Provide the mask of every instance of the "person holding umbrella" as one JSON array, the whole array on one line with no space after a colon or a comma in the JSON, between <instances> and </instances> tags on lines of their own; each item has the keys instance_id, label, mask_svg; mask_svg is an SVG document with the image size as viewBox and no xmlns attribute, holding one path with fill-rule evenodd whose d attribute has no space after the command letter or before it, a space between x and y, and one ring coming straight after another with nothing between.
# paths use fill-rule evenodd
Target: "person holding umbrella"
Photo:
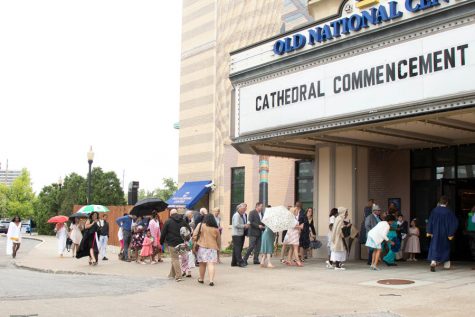
<instances>
[{"instance_id":1,"label":"person holding umbrella","mask_svg":"<svg viewBox=\"0 0 475 317\"><path fill-rule=\"evenodd\" d=\"M98 212L93 211L90 215L88 220L86 221L84 234L80 245L79 250L76 255L78 259L89 255L89 265L98 265L98 233L100 229L98 224L99 220L99 216Z\"/></svg>"},{"instance_id":2,"label":"person holding umbrella","mask_svg":"<svg viewBox=\"0 0 475 317\"><path fill-rule=\"evenodd\" d=\"M7 233L6 254L8 255L12 255L12 258L15 258L18 250L19 250L21 242L21 219L19 216L15 216L10 223L9 226Z\"/></svg>"}]
</instances>

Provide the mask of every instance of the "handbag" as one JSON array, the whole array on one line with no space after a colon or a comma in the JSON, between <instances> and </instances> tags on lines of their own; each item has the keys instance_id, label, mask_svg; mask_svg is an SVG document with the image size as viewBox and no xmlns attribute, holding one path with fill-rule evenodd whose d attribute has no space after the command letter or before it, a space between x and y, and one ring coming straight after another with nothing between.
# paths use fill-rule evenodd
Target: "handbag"
<instances>
[{"instance_id":1,"label":"handbag","mask_svg":"<svg viewBox=\"0 0 475 317\"><path fill-rule=\"evenodd\" d=\"M313 249L317 249L321 247L322 245L321 241L315 239L311 241L310 242L310 248Z\"/></svg>"},{"instance_id":2,"label":"handbag","mask_svg":"<svg viewBox=\"0 0 475 317\"><path fill-rule=\"evenodd\" d=\"M193 253L197 253L199 248L198 241L199 241L202 227L202 223L200 223L199 226L200 226L197 236L196 240L193 245L192 248Z\"/></svg>"}]
</instances>

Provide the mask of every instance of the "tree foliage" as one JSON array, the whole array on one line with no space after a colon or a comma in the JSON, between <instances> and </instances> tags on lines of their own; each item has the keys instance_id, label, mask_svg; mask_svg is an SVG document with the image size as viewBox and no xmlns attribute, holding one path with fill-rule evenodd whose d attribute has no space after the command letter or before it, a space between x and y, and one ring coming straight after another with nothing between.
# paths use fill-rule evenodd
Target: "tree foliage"
<instances>
[{"instance_id":1,"label":"tree foliage","mask_svg":"<svg viewBox=\"0 0 475 317\"><path fill-rule=\"evenodd\" d=\"M92 171L92 188L91 203L95 204L106 205L125 205L124 193L120 184L120 181L115 172L111 171L105 172L99 167L95 167Z\"/></svg>"},{"instance_id":2,"label":"tree foliage","mask_svg":"<svg viewBox=\"0 0 475 317\"><path fill-rule=\"evenodd\" d=\"M35 209L33 218L37 225L37 229L39 234L53 234L54 225L47 223L47 220L53 216L57 215L61 213L62 192L58 184L50 184L52 185L45 186L39 194L35 204Z\"/></svg>"},{"instance_id":3,"label":"tree foliage","mask_svg":"<svg viewBox=\"0 0 475 317\"><path fill-rule=\"evenodd\" d=\"M18 215L22 218L29 218L33 215L34 207L35 195L32 188L30 175L27 169L23 169L19 177L14 180L11 186L1 185L0 188L0 215L3 217L11 217Z\"/></svg>"},{"instance_id":4,"label":"tree foliage","mask_svg":"<svg viewBox=\"0 0 475 317\"><path fill-rule=\"evenodd\" d=\"M177 191L178 187L177 183L172 179L174 178L163 178L162 181L163 187L161 188L159 187L154 190L150 191L146 191L145 189L140 189L138 195L138 199L141 200L147 198L159 198L164 201L166 201Z\"/></svg>"},{"instance_id":5,"label":"tree foliage","mask_svg":"<svg viewBox=\"0 0 475 317\"><path fill-rule=\"evenodd\" d=\"M87 202L87 178L76 173L72 173L65 177L63 186L61 187L56 183L45 186L39 194L35 207L34 219L37 224L39 234L52 234L53 230L53 225L47 224L47 220L51 217L59 214L64 215L71 215L74 205L85 205ZM125 205L124 194L119 180L114 172L105 172L99 167L92 169L91 184L92 192L91 203L103 205ZM0 205L1 203L1 195L0 197Z\"/></svg>"}]
</instances>

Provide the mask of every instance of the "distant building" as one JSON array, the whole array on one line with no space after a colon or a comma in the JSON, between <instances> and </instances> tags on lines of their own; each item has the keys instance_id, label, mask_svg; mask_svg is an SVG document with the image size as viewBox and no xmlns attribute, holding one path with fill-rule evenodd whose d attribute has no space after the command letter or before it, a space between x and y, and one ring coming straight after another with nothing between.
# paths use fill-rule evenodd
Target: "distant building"
<instances>
[{"instance_id":1,"label":"distant building","mask_svg":"<svg viewBox=\"0 0 475 317\"><path fill-rule=\"evenodd\" d=\"M5 184L8 186L10 186L13 182L14 180L20 176L22 171L20 170L0 170L0 183Z\"/></svg>"}]
</instances>

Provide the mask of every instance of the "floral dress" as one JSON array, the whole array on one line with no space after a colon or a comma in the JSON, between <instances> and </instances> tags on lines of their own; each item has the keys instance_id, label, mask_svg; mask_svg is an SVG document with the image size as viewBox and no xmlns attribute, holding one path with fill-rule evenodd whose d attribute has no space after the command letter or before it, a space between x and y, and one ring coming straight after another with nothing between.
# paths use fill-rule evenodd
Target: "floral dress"
<instances>
[{"instance_id":1,"label":"floral dress","mask_svg":"<svg viewBox=\"0 0 475 317\"><path fill-rule=\"evenodd\" d=\"M143 233L142 231L137 231L137 232L133 234L131 245L131 249L135 251L140 250L142 247L144 238Z\"/></svg>"}]
</instances>

